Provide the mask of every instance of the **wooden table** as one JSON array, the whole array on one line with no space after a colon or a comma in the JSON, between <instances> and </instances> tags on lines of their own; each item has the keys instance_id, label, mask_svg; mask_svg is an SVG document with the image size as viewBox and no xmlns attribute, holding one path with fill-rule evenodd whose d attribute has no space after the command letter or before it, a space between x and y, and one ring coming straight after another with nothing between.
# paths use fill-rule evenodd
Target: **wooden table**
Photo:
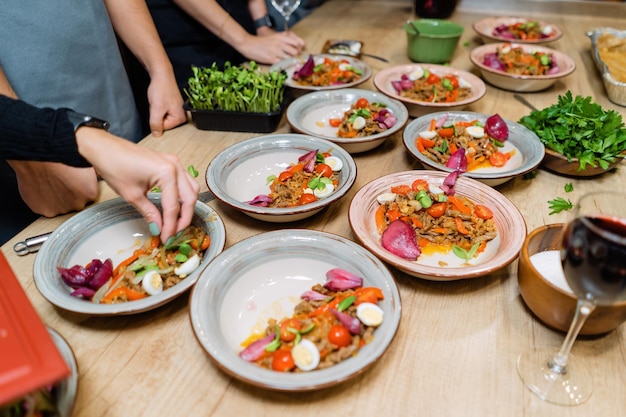
<instances>
[{"instance_id":1,"label":"wooden table","mask_svg":"<svg viewBox=\"0 0 626 417\"><path fill-rule=\"evenodd\" d=\"M570 408L554 406L538 399L523 386L516 372L516 360L520 352L536 342L559 345L565 335L544 326L529 312L519 294L516 277L517 261L494 275L459 282L434 282L413 278L393 269L402 297L402 320L394 341L378 363L366 373L333 388L307 393L280 393L254 388L225 375L212 364L194 337L188 315L188 294L155 311L127 317L89 318L56 309L41 296L33 282L32 272L35 255L16 256L12 249L15 242L54 229L70 216L38 220L2 247L30 299L46 324L60 332L74 349L80 371L79 390L74 416L260 416L283 417L318 416L436 416L626 416L625 326L602 337L577 340L572 352L585 359L592 371L596 391L586 404ZM331 0L292 29L307 40L310 52L319 52L326 38L364 40L364 52L388 58L390 64L364 57L375 73L389 65L408 63L405 36L401 28L411 9L403 2ZM540 16L561 26L566 34L554 46L572 56L577 66L575 73L544 92L525 94L537 107L547 107L570 88L576 94L593 96L604 108L626 111L608 101L601 79L593 64L585 31L602 25L626 29L623 19L574 14ZM574 199L589 190L601 188L626 189L626 169L622 167L617 172L586 180L569 179L540 170L534 180L518 178L497 188L523 212L529 231L544 224L566 221L567 213L549 215L547 200L560 196ZM346 218L351 198L358 189L374 178L397 171L421 168L403 149L400 132L375 150L355 157L359 175L350 193L327 211L289 226L332 232L355 240ZM197 179L206 191L203 175L210 160L223 149L254 134L201 131L189 124L166 133L162 138L149 137L141 143L154 149L177 153L185 166L192 164L203 174ZM219 212L227 227L227 247L247 237L282 226L257 221L213 201L209 204ZM530 111L514 100L512 93L489 86L486 96L467 110L490 114L497 112L507 119L516 120ZM472 71L469 50L479 42L470 24L484 15L461 8L451 17L466 28L451 65ZM115 196L103 183L100 201ZM289 132L289 125L283 119L278 132ZM575 191L565 194L564 185L572 182ZM371 80L361 87L374 89Z\"/></svg>"}]
</instances>

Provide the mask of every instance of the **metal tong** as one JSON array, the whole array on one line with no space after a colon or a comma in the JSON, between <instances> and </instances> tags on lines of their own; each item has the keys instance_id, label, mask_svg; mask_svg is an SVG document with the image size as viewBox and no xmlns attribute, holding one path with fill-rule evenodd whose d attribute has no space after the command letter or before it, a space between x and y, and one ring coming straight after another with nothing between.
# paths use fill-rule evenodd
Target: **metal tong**
<instances>
[{"instance_id":1,"label":"metal tong","mask_svg":"<svg viewBox=\"0 0 626 417\"><path fill-rule=\"evenodd\" d=\"M37 236L27 238L23 241L19 242L14 245L14 250L17 254L21 256L37 252L40 248L43 243L47 240L51 233L52 232L48 232Z\"/></svg>"}]
</instances>

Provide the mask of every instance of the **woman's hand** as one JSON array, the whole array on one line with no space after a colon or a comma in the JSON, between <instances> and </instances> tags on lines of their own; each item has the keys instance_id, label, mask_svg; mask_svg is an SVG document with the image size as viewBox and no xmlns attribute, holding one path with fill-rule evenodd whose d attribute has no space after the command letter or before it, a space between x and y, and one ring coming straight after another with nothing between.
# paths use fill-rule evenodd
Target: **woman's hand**
<instances>
[{"instance_id":1,"label":"woman's hand","mask_svg":"<svg viewBox=\"0 0 626 417\"><path fill-rule=\"evenodd\" d=\"M75 133L80 154L92 164L98 174L108 183L110 187L139 211L148 223L152 234L161 236L161 241L165 243L169 237L188 226L191 222L200 187L182 165L176 156L151 150L118 137L100 129L81 127ZM162 196L161 200L162 212L147 198L146 193L155 187L160 187Z\"/></svg>"},{"instance_id":2,"label":"woman's hand","mask_svg":"<svg viewBox=\"0 0 626 417\"><path fill-rule=\"evenodd\" d=\"M243 55L248 59L263 64L274 64L287 58L300 55L304 50L306 45L305 41L299 37L293 32L277 32L269 28L265 27L258 30L258 36L250 35L245 41L238 45L232 45Z\"/></svg>"}]
</instances>

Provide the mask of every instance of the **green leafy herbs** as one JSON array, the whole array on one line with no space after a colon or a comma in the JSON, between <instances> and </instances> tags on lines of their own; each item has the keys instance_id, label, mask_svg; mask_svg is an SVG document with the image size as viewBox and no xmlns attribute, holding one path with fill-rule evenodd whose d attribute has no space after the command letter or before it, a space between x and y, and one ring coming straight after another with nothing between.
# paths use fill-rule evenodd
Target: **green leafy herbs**
<instances>
[{"instance_id":1,"label":"green leafy herbs","mask_svg":"<svg viewBox=\"0 0 626 417\"><path fill-rule=\"evenodd\" d=\"M534 110L527 116L522 117L519 122L535 133L546 147L565 156L570 160L576 157L579 161L579 171L584 170L587 165L608 169L610 163L626 156L626 128L619 113L613 110L604 110L599 104L592 102L592 97L573 96L570 90L563 96L559 96L557 103L542 110Z\"/></svg>"},{"instance_id":2,"label":"green leafy herbs","mask_svg":"<svg viewBox=\"0 0 626 417\"><path fill-rule=\"evenodd\" d=\"M565 192L572 192L574 188L572 183L568 183L566 184L565 184L564 188Z\"/></svg>"},{"instance_id":3,"label":"green leafy herbs","mask_svg":"<svg viewBox=\"0 0 626 417\"><path fill-rule=\"evenodd\" d=\"M228 61L224 66L224 70L220 70L215 63L210 67L202 67L192 66L193 76L188 79L188 88L183 90L189 99L189 103L194 110L216 110L261 113L270 113L278 110L283 103L285 82L288 74L284 71L275 71L265 72L252 60L247 66L232 66Z\"/></svg>"},{"instance_id":4,"label":"green leafy herbs","mask_svg":"<svg viewBox=\"0 0 626 417\"><path fill-rule=\"evenodd\" d=\"M549 215L555 214L560 212L569 210L573 208L572 202L561 197L556 198L548 201L550 211Z\"/></svg>"},{"instance_id":5,"label":"green leafy herbs","mask_svg":"<svg viewBox=\"0 0 626 417\"><path fill-rule=\"evenodd\" d=\"M189 165L187 168L188 173L194 178L198 177L199 173L197 169L192 165Z\"/></svg>"},{"instance_id":6,"label":"green leafy herbs","mask_svg":"<svg viewBox=\"0 0 626 417\"><path fill-rule=\"evenodd\" d=\"M452 246L453 253L458 257L467 261L468 261L474 257L481 243L477 242L472 245L472 247L468 250L467 250L456 245Z\"/></svg>"}]
</instances>

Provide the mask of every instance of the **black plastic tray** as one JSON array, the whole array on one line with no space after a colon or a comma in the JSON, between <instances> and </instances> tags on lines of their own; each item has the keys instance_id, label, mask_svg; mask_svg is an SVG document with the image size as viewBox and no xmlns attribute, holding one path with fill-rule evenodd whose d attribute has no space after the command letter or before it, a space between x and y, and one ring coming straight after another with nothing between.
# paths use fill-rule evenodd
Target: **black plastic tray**
<instances>
[{"instance_id":1,"label":"black plastic tray","mask_svg":"<svg viewBox=\"0 0 626 417\"><path fill-rule=\"evenodd\" d=\"M196 110L191 108L187 100L184 105L185 110L191 111L192 119L198 129L205 130L248 132L265 133L274 132L277 128L282 118L286 102L276 111L269 113L258 113L212 110Z\"/></svg>"}]
</instances>

